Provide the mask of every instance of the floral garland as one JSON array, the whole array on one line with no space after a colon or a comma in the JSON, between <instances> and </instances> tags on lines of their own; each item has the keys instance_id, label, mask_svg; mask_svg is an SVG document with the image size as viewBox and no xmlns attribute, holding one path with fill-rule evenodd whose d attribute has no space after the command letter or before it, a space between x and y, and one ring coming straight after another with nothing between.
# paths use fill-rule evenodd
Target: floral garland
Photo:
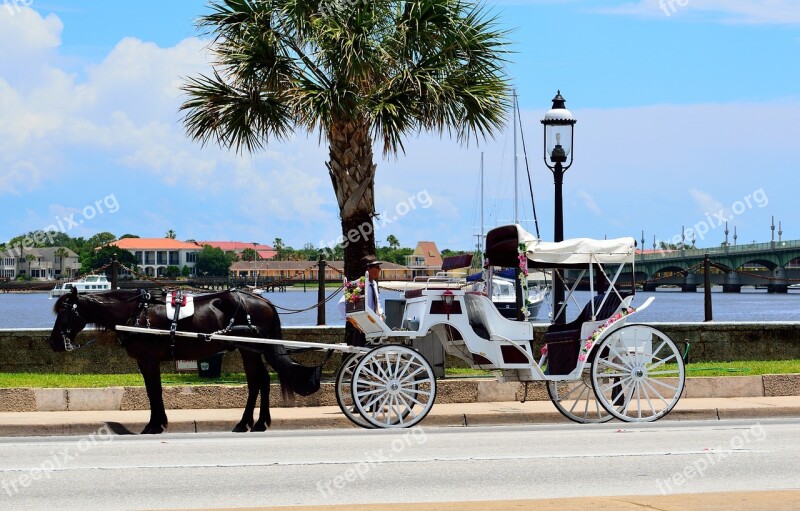
<instances>
[{"instance_id":1,"label":"floral garland","mask_svg":"<svg viewBox=\"0 0 800 511\"><path fill-rule=\"evenodd\" d=\"M344 287L344 294L345 302L350 303L357 303L360 298L364 297L365 293L365 277L360 277L359 279L352 281L345 282Z\"/></svg>"},{"instance_id":2,"label":"floral garland","mask_svg":"<svg viewBox=\"0 0 800 511\"><path fill-rule=\"evenodd\" d=\"M580 362L585 362L591 349L604 330L620 319L635 312L635 308L631 307L623 310L610 318L596 329L592 333L583 344L578 358ZM541 349L541 356L548 356L548 348L546 344Z\"/></svg>"},{"instance_id":3,"label":"floral garland","mask_svg":"<svg viewBox=\"0 0 800 511\"><path fill-rule=\"evenodd\" d=\"M518 254L520 273L519 271L518 278L520 279L521 293L524 298L524 302L521 311L525 319L527 320L529 315L529 306L532 305L532 301L529 296L528 291L528 275L526 249L526 243L518 243Z\"/></svg>"},{"instance_id":4,"label":"floral garland","mask_svg":"<svg viewBox=\"0 0 800 511\"><path fill-rule=\"evenodd\" d=\"M624 308L618 313L607 320L596 329L592 333L581 346L581 350L578 359L581 363L587 360L589 352L603 331L619 320L636 311L632 306L631 308Z\"/></svg>"}]
</instances>

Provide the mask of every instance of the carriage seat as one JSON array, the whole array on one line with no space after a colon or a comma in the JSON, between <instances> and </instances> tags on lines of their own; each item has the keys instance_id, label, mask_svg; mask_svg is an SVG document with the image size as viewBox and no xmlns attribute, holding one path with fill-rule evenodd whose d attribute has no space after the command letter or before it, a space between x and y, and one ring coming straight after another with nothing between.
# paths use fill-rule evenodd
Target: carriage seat
<instances>
[{"instance_id":1,"label":"carriage seat","mask_svg":"<svg viewBox=\"0 0 800 511\"><path fill-rule=\"evenodd\" d=\"M545 340L561 338L578 338L583 324L592 320L592 302L594 302L594 306L596 313L594 321L603 321L609 318L618 311L622 303L619 296L615 293L611 293L601 308L600 305L604 298L605 294L596 295L592 300L586 304L581 312L576 319L568 323L562 324L553 324L549 326L545 335ZM624 299L629 295L623 295Z\"/></svg>"},{"instance_id":2,"label":"carriage seat","mask_svg":"<svg viewBox=\"0 0 800 511\"><path fill-rule=\"evenodd\" d=\"M568 374L576 367L580 345L580 340L588 335L607 319L613 316L623 305L628 306L632 297L630 294L624 294L622 301L617 294L612 292L600 308L600 305L604 298L604 294L597 295L585 305L583 309L576 319L566 324L554 324L549 326L544 338L548 351L548 374ZM594 304L596 315L592 322L592 302Z\"/></svg>"},{"instance_id":3,"label":"carriage seat","mask_svg":"<svg viewBox=\"0 0 800 511\"><path fill-rule=\"evenodd\" d=\"M466 292L464 297L470 326L477 335L488 340L497 340L506 338L517 341L529 341L533 339L533 328L530 322L524 321L513 321L502 316L488 297L480 292Z\"/></svg>"}]
</instances>

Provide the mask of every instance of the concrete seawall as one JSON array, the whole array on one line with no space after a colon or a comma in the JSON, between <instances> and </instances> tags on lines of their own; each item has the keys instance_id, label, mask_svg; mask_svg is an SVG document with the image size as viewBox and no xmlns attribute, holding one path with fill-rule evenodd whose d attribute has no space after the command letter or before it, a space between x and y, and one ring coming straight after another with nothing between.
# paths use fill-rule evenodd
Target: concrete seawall
<instances>
[{"instance_id":1,"label":"concrete seawall","mask_svg":"<svg viewBox=\"0 0 800 511\"><path fill-rule=\"evenodd\" d=\"M782 323L713 323L648 323L662 331L679 344L687 340L691 345L689 356L690 362L712 362L758 360L779 360L800 359L800 322ZM60 373L74 374L85 373L117 374L138 372L138 368L121 347L112 332L84 332L79 337L79 342L84 343L91 339L98 339L91 347L72 353L53 353L48 344L50 329L19 329L15 330L0 330L0 372ZM344 342L344 327L284 327L284 338L292 340L331 343ZM224 357L223 372L243 372L239 355L229 354ZM298 361L310 364L318 363L323 357L318 353L309 353L295 357ZM535 347L537 354L546 326L535 326ZM334 371L338 366L341 357L336 354L328 363L325 369ZM446 367L465 367L464 363L457 359L448 357ZM174 373L174 363L163 363L162 371Z\"/></svg>"},{"instance_id":2,"label":"concrete seawall","mask_svg":"<svg viewBox=\"0 0 800 511\"><path fill-rule=\"evenodd\" d=\"M150 409L144 387L108 387L110 388L46 389L20 388L0 389L0 412L96 411L109 410L127 411ZM756 398L800 395L800 374L774 375L706 378L702 377L687 378L683 398ZM502 383L490 378L472 378L468 379L448 378L437 382L436 404L511 402L524 400L531 401L549 401L544 382L532 382L526 387L521 383ZM196 385L192 386L165 386L163 393L166 409L217 409L244 408L248 389L243 385ZM293 402L285 402L276 383L271 386L270 407L283 407L336 406L333 383L322 384L320 391L308 397L296 397Z\"/></svg>"}]
</instances>

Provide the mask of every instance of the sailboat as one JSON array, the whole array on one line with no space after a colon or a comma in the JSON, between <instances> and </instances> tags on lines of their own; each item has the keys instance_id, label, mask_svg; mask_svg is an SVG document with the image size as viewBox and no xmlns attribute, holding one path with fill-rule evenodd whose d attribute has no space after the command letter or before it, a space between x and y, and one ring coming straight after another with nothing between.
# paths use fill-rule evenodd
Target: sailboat
<instances>
[{"instance_id":1,"label":"sailboat","mask_svg":"<svg viewBox=\"0 0 800 511\"><path fill-rule=\"evenodd\" d=\"M512 267L493 274L483 285L489 289L492 302L501 314L508 319L517 319L516 280L516 270ZM529 274L526 287L528 292L525 301L526 316L529 321L536 321L540 309L550 292L544 274L538 273L534 278ZM518 187L517 164L517 125L518 103L516 93L514 93L513 117L514 161L514 223L518 225ZM484 161L482 152L481 157L480 177L481 199L480 209L481 223L481 233L479 237L478 251L482 255L483 251L484 229L483 195L484 189ZM469 280L483 279L483 274L479 273L470 275ZM540 237L536 217L535 204L533 210L537 237ZM480 262L481 257L474 258L473 262Z\"/></svg>"}]
</instances>

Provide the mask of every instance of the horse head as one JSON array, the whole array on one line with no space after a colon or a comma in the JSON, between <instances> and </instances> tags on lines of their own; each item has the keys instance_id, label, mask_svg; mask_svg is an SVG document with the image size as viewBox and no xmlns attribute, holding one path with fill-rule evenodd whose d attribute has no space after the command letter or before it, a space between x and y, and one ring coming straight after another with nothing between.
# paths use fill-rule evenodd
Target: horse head
<instances>
[{"instance_id":1,"label":"horse head","mask_svg":"<svg viewBox=\"0 0 800 511\"><path fill-rule=\"evenodd\" d=\"M57 315L56 320L49 339L49 344L54 352L72 351L76 346L73 342L78 334L85 328L87 321L82 318L78 309L79 299L77 289L73 287L69 293L60 297L54 306L54 311Z\"/></svg>"}]
</instances>

